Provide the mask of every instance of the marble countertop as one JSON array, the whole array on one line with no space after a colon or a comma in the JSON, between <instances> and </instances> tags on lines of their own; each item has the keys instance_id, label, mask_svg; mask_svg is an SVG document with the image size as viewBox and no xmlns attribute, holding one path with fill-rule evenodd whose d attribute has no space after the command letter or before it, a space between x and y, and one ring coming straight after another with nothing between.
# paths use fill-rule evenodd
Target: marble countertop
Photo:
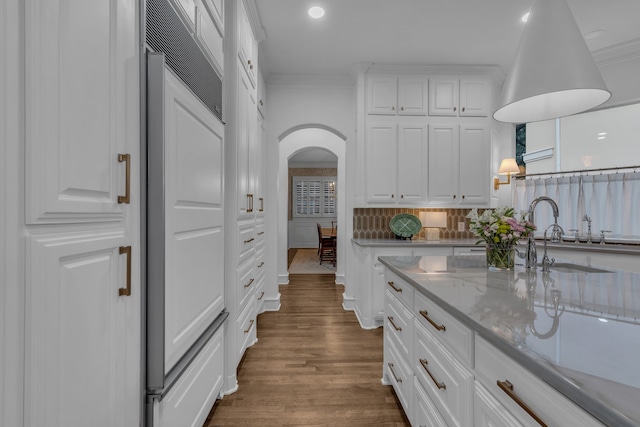
<instances>
[{"instance_id":1,"label":"marble countertop","mask_svg":"<svg viewBox=\"0 0 640 427\"><path fill-rule=\"evenodd\" d=\"M421 292L521 365L562 393L606 425L617 426L640 426L640 274L566 263L561 267L563 260L556 260L556 267L551 266L551 272L529 271L517 264L514 271L488 271L484 257L470 256L440 256L402 257L379 257L384 265L413 285Z\"/></svg>"}]
</instances>

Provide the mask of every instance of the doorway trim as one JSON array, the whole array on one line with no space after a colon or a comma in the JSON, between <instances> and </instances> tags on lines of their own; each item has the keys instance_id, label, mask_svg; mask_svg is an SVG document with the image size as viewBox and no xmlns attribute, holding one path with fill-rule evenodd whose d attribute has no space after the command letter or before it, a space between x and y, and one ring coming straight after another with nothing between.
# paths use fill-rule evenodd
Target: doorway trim
<instances>
[{"instance_id":1,"label":"doorway trim","mask_svg":"<svg viewBox=\"0 0 640 427\"><path fill-rule=\"evenodd\" d=\"M289 278L287 265L288 223L288 160L297 153L307 148L322 148L332 153L338 158L337 173L337 218L338 224L345 224L346 218L346 140L346 136L332 127L316 123L309 123L295 126L290 128L279 136L278 171L277 187L278 191L278 215L277 258L278 284L289 284ZM342 233L337 239L337 248L338 254L336 272L336 284L344 284L344 268L346 243L344 238L346 234Z\"/></svg>"}]
</instances>

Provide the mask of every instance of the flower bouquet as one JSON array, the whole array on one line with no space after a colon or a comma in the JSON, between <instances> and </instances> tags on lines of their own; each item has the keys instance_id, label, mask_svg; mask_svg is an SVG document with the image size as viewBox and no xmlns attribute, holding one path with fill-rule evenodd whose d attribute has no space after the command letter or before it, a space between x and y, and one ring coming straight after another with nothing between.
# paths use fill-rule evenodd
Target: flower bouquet
<instances>
[{"instance_id":1,"label":"flower bouquet","mask_svg":"<svg viewBox=\"0 0 640 427\"><path fill-rule=\"evenodd\" d=\"M480 215L475 207L467 216L470 220L470 229L476 236L480 238L476 244L486 243L487 257L487 263L490 269L512 269L514 265L515 255L515 246L519 240L527 238L536 228L534 224L528 221L525 213L521 214L519 218L516 218L514 209L510 207L501 207L494 209L486 209Z\"/></svg>"}]
</instances>

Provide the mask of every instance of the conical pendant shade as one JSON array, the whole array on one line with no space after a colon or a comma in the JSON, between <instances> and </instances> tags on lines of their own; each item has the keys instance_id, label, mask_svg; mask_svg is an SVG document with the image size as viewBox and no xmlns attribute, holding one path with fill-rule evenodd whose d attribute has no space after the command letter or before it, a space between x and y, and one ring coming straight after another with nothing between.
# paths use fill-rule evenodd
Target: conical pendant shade
<instances>
[{"instance_id":1,"label":"conical pendant shade","mask_svg":"<svg viewBox=\"0 0 640 427\"><path fill-rule=\"evenodd\" d=\"M505 83L498 109L494 112L494 118L500 122L522 123L546 120L570 115L585 111L606 102L611 96L565 0L536 0L532 7L519 44L511 72Z\"/></svg>"}]
</instances>

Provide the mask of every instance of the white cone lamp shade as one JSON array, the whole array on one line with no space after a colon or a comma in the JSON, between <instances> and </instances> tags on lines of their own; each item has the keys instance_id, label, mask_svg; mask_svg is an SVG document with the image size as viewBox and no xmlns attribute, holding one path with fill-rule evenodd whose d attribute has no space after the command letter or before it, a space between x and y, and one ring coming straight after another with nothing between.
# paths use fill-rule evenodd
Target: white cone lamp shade
<instances>
[{"instance_id":1,"label":"white cone lamp shade","mask_svg":"<svg viewBox=\"0 0 640 427\"><path fill-rule=\"evenodd\" d=\"M607 101L611 96L565 0L536 0L532 7L519 44L512 69L505 83L498 109L494 112L494 118L501 122L520 123L541 121L576 114L593 108Z\"/></svg>"}]
</instances>

